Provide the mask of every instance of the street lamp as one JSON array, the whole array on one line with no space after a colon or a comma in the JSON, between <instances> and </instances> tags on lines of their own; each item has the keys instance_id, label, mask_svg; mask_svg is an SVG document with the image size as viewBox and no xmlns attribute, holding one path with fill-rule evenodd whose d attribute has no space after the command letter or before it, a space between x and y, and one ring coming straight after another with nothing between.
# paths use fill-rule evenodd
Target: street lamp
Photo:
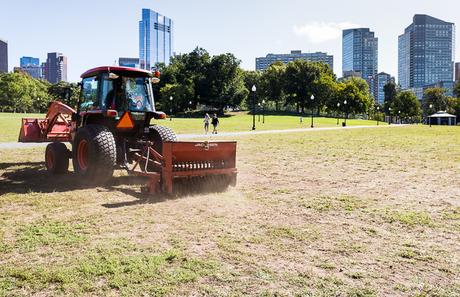
<instances>
[{"instance_id":1,"label":"street lamp","mask_svg":"<svg viewBox=\"0 0 460 297\"><path fill-rule=\"evenodd\" d=\"M192 101L189 101L189 107L190 115L190 119L192 116Z\"/></svg>"},{"instance_id":2,"label":"street lamp","mask_svg":"<svg viewBox=\"0 0 460 297\"><path fill-rule=\"evenodd\" d=\"M391 125L391 110L392 110L390 106L388 109L389 116L389 120L387 121L389 121L389 125Z\"/></svg>"},{"instance_id":3,"label":"street lamp","mask_svg":"<svg viewBox=\"0 0 460 297\"><path fill-rule=\"evenodd\" d=\"M380 108L378 105L376 109L377 111L377 116L376 114L377 122L377 126L379 126L379 115L378 115Z\"/></svg>"},{"instance_id":4,"label":"street lamp","mask_svg":"<svg viewBox=\"0 0 460 297\"><path fill-rule=\"evenodd\" d=\"M259 101L258 106L258 122L260 122L260 114L261 104Z\"/></svg>"},{"instance_id":5,"label":"street lamp","mask_svg":"<svg viewBox=\"0 0 460 297\"><path fill-rule=\"evenodd\" d=\"M262 122L264 125L265 121L265 100L262 100L262 104L263 114L263 120Z\"/></svg>"},{"instance_id":6,"label":"street lamp","mask_svg":"<svg viewBox=\"0 0 460 297\"><path fill-rule=\"evenodd\" d=\"M255 130L256 129L255 124L255 105L256 95L256 91L257 89L255 85L253 85L251 91L252 89L253 95L252 105L253 121L253 125L252 130Z\"/></svg>"},{"instance_id":7,"label":"street lamp","mask_svg":"<svg viewBox=\"0 0 460 297\"><path fill-rule=\"evenodd\" d=\"M431 121L432 118L430 114L429 117L429 122L430 128L432 124ZM429 106L430 110L429 113L431 113L432 112L433 104L430 104Z\"/></svg>"},{"instance_id":8,"label":"street lamp","mask_svg":"<svg viewBox=\"0 0 460 297\"><path fill-rule=\"evenodd\" d=\"M398 114L398 121L400 125L401 123L401 115L400 117L401 112L399 109Z\"/></svg>"},{"instance_id":9,"label":"street lamp","mask_svg":"<svg viewBox=\"0 0 460 297\"><path fill-rule=\"evenodd\" d=\"M340 109L340 102L338 102L337 105L337 127L339 125L339 121Z\"/></svg>"},{"instance_id":10,"label":"street lamp","mask_svg":"<svg viewBox=\"0 0 460 297\"><path fill-rule=\"evenodd\" d=\"M173 97L171 96L169 97L170 103L170 121L172 121L173 104Z\"/></svg>"},{"instance_id":11,"label":"street lamp","mask_svg":"<svg viewBox=\"0 0 460 297\"><path fill-rule=\"evenodd\" d=\"M345 119L343 125L343 127L346 127L346 122L348 117L347 104L348 103L347 100L344 100L343 105L344 103L345 113Z\"/></svg>"},{"instance_id":12,"label":"street lamp","mask_svg":"<svg viewBox=\"0 0 460 297\"><path fill-rule=\"evenodd\" d=\"M312 94L310 98L312 101L312 106L311 121L311 128L314 128L313 118L314 114L314 107L313 103L314 103L315 96Z\"/></svg>"}]
</instances>

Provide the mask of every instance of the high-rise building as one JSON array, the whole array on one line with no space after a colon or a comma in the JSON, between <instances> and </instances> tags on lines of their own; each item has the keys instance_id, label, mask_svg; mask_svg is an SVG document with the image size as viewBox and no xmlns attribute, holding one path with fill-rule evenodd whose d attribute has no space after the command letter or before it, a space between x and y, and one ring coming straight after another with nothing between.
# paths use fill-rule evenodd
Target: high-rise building
<instances>
[{"instance_id":1,"label":"high-rise building","mask_svg":"<svg viewBox=\"0 0 460 297\"><path fill-rule=\"evenodd\" d=\"M31 65L35 66L39 66L40 65L39 58L29 57L24 56L20 58L20 67L31 66Z\"/></svg>"},{"instance_id":2,"label":"high-rise building","mask_svg":"<svg viewBox=\"0 0 460 297\"><path fill-rule=\"evenodd\" d=\"M0 39L0 73L3 72L8 72L8 45L7 41Z\"/></svg>"},{"instance_id":3,"label":"high-rise building","mask_svg":"<svg viewBox=\"0 0 460 297\"><path fill-rule=\"evenodd\" d=\"M54 52L55 53L48 53L46 62L45 67L45 79L51 83L57 83L61 81L67 81L67 57L63 56L63 54Z\"/></svg>"},{"instance_id":4,"label":"high-rise building","mask_svg":"<svg viewBox=\"0 0 460 297\"><path fill-rule=\"evenodd\" d=\"M141 68L150 70L153 66L154 68L159 62L168 65L173 54L173 29L174 25L172 20L150 9L142 9L142 19L139 23L139 56Z\"/></svg>"},{"instance_id":5,"label":"high-rise building","mask_svg":"<svg viewBox=\"0 0 460 297\"><path fill-rule=\"evenodd\" d=\"M42 67L41 69L39 58L30 57L26 57L24 56L20 58L20 70L25 73L27 73L32 77L38 79L42 78Z\"/></svg>"},{"instance_id":6,"label":"high-rise building","mask_svg":"<svg viewBox=\"0 0 460 297\"><path fill-rule=\"evenodd\" d=\"M455 63L455 80L456 82L460 80L460 63Z\"/></svg>"},{"instance_id":7,"label":"high-rise building","mask_svg":"<svg viewBox=\"0 0 460 297\"><path fill-rule=\"evenodd\" d=\"M371 88L375 102L376 104L383 105L384 103L385 96L384 89L385 85L389 83L390 82L394 82L394 78L391 75L384 72L380 72L372 78L371 83Z\"/></svg>"},{"instance_id":8,"label":"high-rise building","mask_svg":"<svg viewBox=\"0 0 460 297\"><path fill-rule=\"evenodd\" d=\"M427 15L415 15L413 18L413 23L406 28L404 34L399 36L398 45L398 73L399 83L402 89L422 89L426 86L436 84L440 82L452 82L454 78L453 76L454 66L454 47L455 25L452 23L446 22ZM416 92L418 95L422 92Z\"/></svg>"},{"instance_id":9,"label":"high-rise building","mask_svg":"<svg viewBox=\"0 0 460 297\"><path fill-rule=\"evenodd\" d=\"M132 58L124 57L120 57L118 62L119 66L136 68L140 68L140 62L139 58Z\"/></svg>"},{"instance_id":10,"label":"high-rise building","mask_svg":"<svg viewBox=\"0 0 460 297\"><path fill-rule=\"evenodd\" d=\"M333 69L333 56L323 52L307 53L303 53L299 50L293 50L288 54L268 54L264 57L260 57L256 58L256 69L261 71L265 70L272 64L278 61L285 63L288 63L292 61L299 60L303 59L304 60L315 62L322 62L328 64L332 71Z\"/></svg>"},{"instance_id":11,"label":"high-rise building","mask_svg":"<svg viewBox=\"0 0 460 297\"><path fill-rule=\"evenodd\" d=\"M368 28L357 28L355 29L351 29L343 30L342 49L342 68L344 76L348 73L360 73L362 78L368 81L378 73L378 38L376 38L374 33Z\"/></svg>"}]
</instances>

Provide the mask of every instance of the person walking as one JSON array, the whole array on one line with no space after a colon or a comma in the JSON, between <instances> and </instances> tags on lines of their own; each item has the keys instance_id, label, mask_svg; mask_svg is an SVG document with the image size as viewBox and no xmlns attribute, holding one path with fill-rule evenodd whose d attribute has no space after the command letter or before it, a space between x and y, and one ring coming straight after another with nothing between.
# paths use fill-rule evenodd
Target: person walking
<instances>
[{"instance_id":1,"label":"person walking","mask_svg":"<svg viewBox=\"0 0 460 297\"><path fill-rule=\"evenodd\" d=\"M219 122L219 118L218 120L217 114L214 114L212 120L212 122L211 122L213 126L213 132L211 133L216 134L217 134L217 129Z\"/></svg>"},{"instance_id":2,"label":"person walking","mask_svg":"<svg viewBox=\"0 0 460 297\"><path fill-rule=\"evenodd\" d=\"M204 119L204 126L205 134L207 134L209 129L209 127L210 117L208 113L206 113Z\"/></svg>"}]
</instances>

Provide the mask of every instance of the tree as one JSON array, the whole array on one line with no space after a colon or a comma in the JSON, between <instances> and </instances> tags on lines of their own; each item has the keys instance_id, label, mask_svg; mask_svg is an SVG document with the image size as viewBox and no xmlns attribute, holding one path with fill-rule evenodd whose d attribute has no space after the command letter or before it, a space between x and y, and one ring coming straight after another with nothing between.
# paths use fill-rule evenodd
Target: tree
<instances>
[{"instance_id":1,"label":"tree","mask_svg":"<svg viewBox=\"0 0 460 297\"><path fill-rule=\"evenodd\" d=\"M424 114L431 114L438 111L443 110L447 110L448 108L448 99L446 95L445 94L445 89L437 87L433 88L429 88L425 90L423 97L423 108ZM430 108L430 105L432 105L432 108Z\"/></svg>"},{"instance_id":2,"label":"tree","mask_svg":"<svg viewBox=\"0 0 460 297\"><path fill-rule=\"evenodd\" d=\"M265 97L265 85L262 85L262 73L259 71L244 71L243 74L245 87L248 92L248 96L245 99L245 106L251 108L252 98L252 86L256 85L257 89L257 93L261 95L258 96L259 99Z\"/></svg>"},{"instance_id":3,"label":"tree","mask_svg":"<svg viewBox=\"0 0 460 297\"><path fill-rule=\"evenodd\" d=\"M338 85L337 90L337 97L341 103L342 110L345 112L347 117L351 113L357 114L362 113L366 113L369 109L372 104L372 100L369 94L367 83L363 79L359 78L351 78ZM346 99L347 104L343 104Z\"/></svg>"},{"instance_id":4,"label":"tree","mask_svg":"<svg viewBox=\"0 0 460 297\"><path fill-rule=\"evenodd\" d=\"M419 101L413 92L409 91L403 91L398 93L395 99L392 104L392 109L402 118L406 118L419 117L421 114L420 102Z\"/></svg>"},{"instance_id":5,"label":"tree","mask_svg":"<svg viewBox=\"0 0 460 297\"><path fill-rule=\"evenodd\" d=\"M48 90L50 96L52 100L57 100L63 102L71 107L76 108L77 106L78 100L80 93L80 89L76 83L70 83L63 81L57 83L50 86Z\"/></svg>"},{"instance_id":6,"label":"tree","mask_svg":"<svg viewBox=\"0 0 460 297\"><path fill-rule=\"evenodd\" d=\"M452 114L457 116L457 122L460 122L460 98L455 98L449 97L448 100L448 107L447 112Z\"/></svg>"},{"instance_id":7,"label":"tree","mask_svg":"<svg viewBox=\"0 0 460 297\"><path fill-rule=\"evenodd\" d=\"M269 101L274 102L276 111L279 111L281 103L285 100L285 96L284 87L285 83L284 78L286 69L286 65L281 62L275 62L268 67L262 74L261 81L261 85L263 89L265 98Z\"/></svg>"},{"instance_id":8,"label":"tree","mask_svg":"<svg viewBox=\"0 0 460 297\"><path fill-rule=\"evenodd\" d=\"M232 54L227 53L215 56L213 56L209 65L206 70L206 83L209 87L205 93L202 93L201 100L208 105L218 108L218 109L221 114L226 106L236 106L240 104L244 98L246 98L249 92L245 87L243 72L239 66L241 62Z\"/></svg>"},{"instance_id":9,"label":"tree","mask_svg":"<svg viewBox=\"0 0 460 297\"><path fill-rule=\"evenodd\" d=\"M28 75L20 72L14 73L7 73L0 75L0 107L3 111L26 112L33 111L33 103L38 92L36 81Z\"/></svg>"},{"instance_id":10,"label":"tree","mask_svg":"<svg viewBox=\"0 0 460 297\"><path fill-rule=\"evenodd\" d=\"M309 108L312 109L320 105L324 98L322 98L323 93L318 90L323 87L320 81L321 74L333 76L333 74L329 67L323 63L313 62L302 60L297 60L288 63L286 69L284 77L285 85L285 91L287 95L287 103L296 103L301 112L303 113L305 108ZM310 100L311 95L313 95L316 90L318 93L318 100Z\"/></svg>"},{"instance_id":11,"label":"tree","mask_svg":"<svg viewBox=\"0 0 460 297\"><path fill-rule=\"evenodd\" d=\"M394 82L390 81L384 87L384 108L385 112L388 112L389 106L390 108L393 102L396 98L397 94L397 90L396 86Z\"/></svg>"},{"instance_id":12,"label":"tree","mask_svg":"<svg viewBox=\"0 0 460 297\"><path fill-rule=\"evenodd\" d=\"M453 92L456 98L460 98L460 80L458 80L457 82L456 80L454 87Z\"/></svg>"}]
</instances>

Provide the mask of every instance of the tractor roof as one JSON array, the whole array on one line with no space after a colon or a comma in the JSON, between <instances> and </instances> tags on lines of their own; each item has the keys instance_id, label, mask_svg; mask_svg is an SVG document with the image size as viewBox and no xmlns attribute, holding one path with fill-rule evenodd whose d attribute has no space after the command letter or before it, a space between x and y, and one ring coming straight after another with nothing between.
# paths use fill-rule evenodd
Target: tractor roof
<instances>
[{"instance_id":1,"label":"tractor roof","mask_svg":"<svg viewBox=\"0 0 460 297\"><path fill-rule=\"evenodd\" d=\"M152 76L152 74L150 71L136 68L125 67L113 66L102 66L94 68L93 68L85 72L81 75L81 78L84 78L96 75L101 73L105 73L112 72L123 75L124 74L134 75L145 76Z\"/></svg>"}]
</instances>

